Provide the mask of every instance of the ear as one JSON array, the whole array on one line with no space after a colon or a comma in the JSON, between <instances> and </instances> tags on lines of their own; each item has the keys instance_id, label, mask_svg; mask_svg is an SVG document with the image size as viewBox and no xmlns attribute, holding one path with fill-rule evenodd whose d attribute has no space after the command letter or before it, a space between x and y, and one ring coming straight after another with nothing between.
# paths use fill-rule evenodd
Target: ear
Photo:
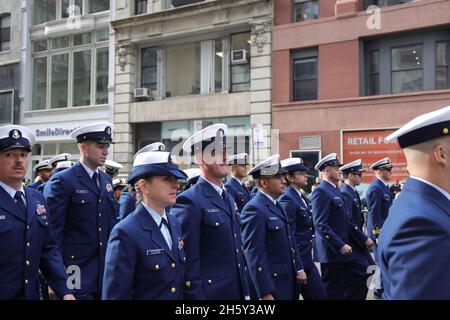
<instances>
[{"instance_id":1,"label":"ear","mask_svg":"<svg viewBox=\"0 0 450 320\"><path fill-rule=\"evenodd\" d=\"M433 147L433 152L434 158L437 163L441 165L444 165L449 164L450 157L448 148L441 144L437 144L437 145Z\"/></svg>"},{"instance_id":2,"label":"ear","mask_svg":"<svg viewBox=\"0 0 450 320\"><path fill-rule=\"evenodd\" d=\"M199 165L203 164L203 157L201 152L198 152L200 153L196 153L194 156L194 159L196 164Z\"/></svg>"},{"instance_id":3,"label":"ear","mask_svg":"<svg viewBox=\"0 0 450 320\"><path fill-rule=\"evenodd\" d=\"M144 179L140 179L137 183L140 190L141 190L142 194L148 194L149 189L147 184L145 180Z\"/></svg>"}]
</instances>

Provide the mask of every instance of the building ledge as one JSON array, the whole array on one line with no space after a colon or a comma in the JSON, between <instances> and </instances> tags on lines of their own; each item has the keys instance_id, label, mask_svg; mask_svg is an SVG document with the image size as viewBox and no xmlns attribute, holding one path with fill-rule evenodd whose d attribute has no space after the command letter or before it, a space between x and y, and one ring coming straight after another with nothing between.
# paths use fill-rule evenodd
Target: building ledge
<instances>
[{"instance_id":1,"label":"building ledge","mask_svg":"<svg viewBox=\"0 0 450 320\"><path fill-rule=\"evenodd\" d=\"M209 0L211 1L200 2L174 8L165 9L160 11L144 14L130 16L126 18L115 20L111 22L112 28L116 30L122 28L133 27L135 26L162 22L171 20L188 18L215 12L221 9L230 9L242 6L247 6L262 2L268 2L271 0Z\"/></svg>"},{"instance_id":2,"label":"building ledge","mask_svg":"<svg viewBox=\"0 0 450 320\"><path fill-rule=\"evenodd\" d=\"M317 109L340 108L344 106L358 106L379 105L389 103L405 102L412 101L410 102L425 101L431 101L450 98L450 89L441 90L425 91L411 93L393 94L370 96L348 98L334 99L314 100L301 102L299 101L294 101L283 103L272 103L273 112L281 112L299 109Z\"/></svg>"},{"instance_id":3,"label":"building ledge","mask_svg":"<svg viewBox=\"0 0 450 320\"><path fill-rule=\"evenodd\" d=\"M250 116L250 92L244 92L240 93L229 93L193 96L160 100L130 103L130 123L155 122L180 120L225 117L244 116Z\"/></svg>"}]
</instances>

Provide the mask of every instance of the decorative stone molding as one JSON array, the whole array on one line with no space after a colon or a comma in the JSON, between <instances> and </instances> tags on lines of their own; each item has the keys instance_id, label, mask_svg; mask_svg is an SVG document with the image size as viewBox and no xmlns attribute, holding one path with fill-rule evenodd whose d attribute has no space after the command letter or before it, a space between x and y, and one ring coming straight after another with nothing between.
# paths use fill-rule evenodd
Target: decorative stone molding
<instances>
[{"instance_id":1,"label":"decorative stone molding","mask_svg":"<svg viewBox=\"0 0 450 320\"><path fill-rule=\"evenodd\" d=\"M121 71L123 71L125 70L125 66L127 62L127 50L126 46L122 45L121 45L118 50L118 61Z\"/></svg>"},{"instance_id":2,"label":"decorative stone molding","mask_svg":"<svg viewBox=\"0 0 450 320\"><path fill-rule=\"evenodd\" d=\"M256 45L258 50L258 53L262 53L264 44L268 41L268 37L270 37L270 29L272 21L273 20L265 20L263 21L251 22L251 41L252 45Z\"/></svg>"}]
</instances>

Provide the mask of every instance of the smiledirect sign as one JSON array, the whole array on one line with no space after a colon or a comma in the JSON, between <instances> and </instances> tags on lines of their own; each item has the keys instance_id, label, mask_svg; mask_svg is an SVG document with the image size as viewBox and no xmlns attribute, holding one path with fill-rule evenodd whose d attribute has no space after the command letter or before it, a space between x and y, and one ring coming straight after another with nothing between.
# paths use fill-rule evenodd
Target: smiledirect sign
<instances>
[{"instance_id":1,"label":"smiledirect sign","mask_svg":"<svg viewBox=\"0 0 450 320\"><path fill-rule=\"evenodd\" d=\"M35 132L36 137L40 138L59 137L70 137L71 132L73 132L76 128L69 129L59 128L44 128L40 129L36 129Z\"/></svg>"},{"instance_id":2,"label":"smiledirect sign","mask_svg":"<svg viewBox=\"0 0 450 320\"><path fill-rule=\"evenodd\" d=\"M363 163L363 168L367 170L363 175L363 183L370 183L374 178L374 173L369 168L373 163L385 157L389 157L394 167L392 171L392 183L397 179L400 181L405 180L408 176L406 165L406 160L403 153L396 140L389 142L385 142L383 139L396 130L364 130L360 131L343 131L343 162L348 163L361 158Z\"/></svg>"}]
</instances>

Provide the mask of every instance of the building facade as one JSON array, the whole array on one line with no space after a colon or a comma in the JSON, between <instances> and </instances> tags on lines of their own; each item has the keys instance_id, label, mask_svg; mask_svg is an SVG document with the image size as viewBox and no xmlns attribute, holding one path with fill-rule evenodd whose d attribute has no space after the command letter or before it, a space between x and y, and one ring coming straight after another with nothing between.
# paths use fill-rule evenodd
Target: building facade
<instances>
[{"instance_id":1,"label":"building facade","mask_svg":"<svg viewBox=\"0 0 450 320\"><path fill-rule=\"evenodd\" d=\"M450 75L449 71L450 53L450 1L440 0L382 0L378 1L360 0L280 0L275 2L273 38L273 108L272 127L280 129L280 148L282 156L303 156L311 168L320 157L332 152L337 152L345 163L361 157L367 168L372 162L387 156L394 158L394 177L401 180L407 177L405 160L397 144L385 144L383 138L388 134L419 114L450 105ZM371 171L366 174L366 184L370 181Z\"/></svg>"},{"instance_id":2,"label":"building facade","mask_svg":"<svg viewBox=\"0 0 450 320\"><path fill-rule=\"evenodd\" d=\"M114 96L113 92L114 68L114 35L110 28L110 22L113 17L115 0L24 0L20 9L22 13L22 33L24 41L21 52L22 70L22 81L20 95L21 106L20 123L32 129L37 138L37 143L32 153L32 165L41 160L63 152L70 152L75 160L79 157L76 142L70 138L70 133L82 125L99 121L113 122Z\"/></svg>"},{"instance_id":3,"label":"building facade","mask_svg":"<svg viewBox=\"0 0 450 320\"><path fill-rule=\"evenodd\" d=\"M181 145L184 140L196 131L212 123L222 122L227 124L233 138L234 152L248 152L254 161L263 158L271 152L270 130L271 126L271 80L272 22L273 0L211 0L207 1L175 0L131 1L117 0L115 20L111 22L116 35L115 83L115 124L116 128L114 158L126 166L124 172L130 169L133 154L142 146L155 141L161 141L175 154L181 157Z\"/></svg>"},{"instance_id":4,"label":"building facade","mask_svg":"<svg viewBox=\"0 0 450 320\"><path fill-rule=\"evenodd\" d=\"M0 125L15 123L19 123L19 99L20 77L20 65L21 35L21 12L20 7L13 1L2 1L0 4Z\"/></svg>"}]
</instances>

